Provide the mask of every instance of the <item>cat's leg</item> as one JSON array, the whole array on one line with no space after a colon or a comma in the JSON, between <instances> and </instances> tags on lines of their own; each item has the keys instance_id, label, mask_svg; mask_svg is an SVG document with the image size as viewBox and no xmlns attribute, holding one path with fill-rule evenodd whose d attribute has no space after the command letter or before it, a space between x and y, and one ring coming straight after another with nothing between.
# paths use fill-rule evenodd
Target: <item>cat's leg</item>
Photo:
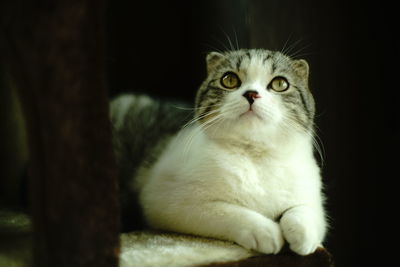
<instances>
[{"instance_id":1,"label":"cat's leg","mask_svg":"<svg viewBox=\"0 0 400 267\"><path fill-rule=\"evenodd\" d=\"M179 207L175 207L177 211L171 211L169 208L160 210L155 214L147 213L147 218L152 225L158 228L180 232L211 237L233 241L246 248L268 254L275 254L279 252L284 244L284 240L282 234L279 224L254 211L244 207L224 202L217 201L215 202L205 203L194 205L183 205Z\"/></svg>"},{"instance_id":2,"label":"cat's leg","mask_svg":"<svg viewBox=\"0 0 400 267\"><path fill-rule=\"evenodd\" d=\"M280 222L281 227L284 237L290 246L290 249L300 255L307 255L313 253L317 247L321 245L325 230L324 216L321 211L304 205L300 205L287 210L282 216Z\"/></svg>"}]
</instances>

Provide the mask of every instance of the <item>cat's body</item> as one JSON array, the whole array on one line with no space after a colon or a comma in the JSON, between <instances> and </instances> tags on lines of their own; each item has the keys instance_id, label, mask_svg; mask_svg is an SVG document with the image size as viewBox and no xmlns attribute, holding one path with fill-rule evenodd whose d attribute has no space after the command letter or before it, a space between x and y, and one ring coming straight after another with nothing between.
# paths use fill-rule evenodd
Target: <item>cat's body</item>
<instances>
[{"instance_id":1,"label":"cat's body","mask_svg":"<svg viewBox=\"0 0 400 267\"><path fill-rule=\"evenodd\" d=\"M293 60L277 52L262 50L240 50L222 54L213 52L207 56L208 76L198 91L196 101L195 120L178 132L171 131L169 135L155 142L138 168L132 171L130 186L137 194L147 224L155 228L231 240L247 248L266 253L278 253L286 240L292 250L301 255L310 254L322 243L326 229L321 188L320 171L313 154L313 128L314 102L308 87L308 65L302 60ZM158 104L145 97L130 96L130 100L126 97L120 97L112 103L112 116L116 129L122 129L126 126L118 120L133 114L124 111L130 106L140 110L139 106L131 103L147 103L143 106L151 107Z\"/></svg>"}]
</instances>

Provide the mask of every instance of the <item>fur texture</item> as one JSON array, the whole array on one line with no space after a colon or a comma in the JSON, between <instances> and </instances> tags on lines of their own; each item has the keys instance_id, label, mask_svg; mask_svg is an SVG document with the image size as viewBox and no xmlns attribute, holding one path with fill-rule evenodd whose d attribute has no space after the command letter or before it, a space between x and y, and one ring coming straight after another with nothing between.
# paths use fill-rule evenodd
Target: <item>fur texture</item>
<instances>
[{"instance_id":1,"label":"fur texture","mask_svg":"<svg viewBox=\"0 0 400 267\"><path fill-rule=\"evenodd\" d=\"M322 244L326 230L320 170L314 156L313 120L315 111L314 101L308 86L308 64L303 60L294 60L280 53L266 50L241 50L222 53L211 52L207 57L208 76L199 89L197 94L193 120L189 121L180 131L170 131L146 148L140 163L131 171L130 180L132 190L137 193L146 223L154 228L211 237L233 241L245 248L268 254L278 254L286 241L294 252L304 256L313 252ZM117 132L127 127L121 120L133 120L137 130L144 131L150 136L158 124L167 122L177 126L184 116L174 116L172 120L158 117L154 124L149 123L154 117L150 111L148 117L138 116L139 110L154 109L159 103L142 96L123 96L112 102L112 116ZM137 124L140 119L146 121L147 128ZM223 81L229 73L228 87ZM132 133L128 139L140 140ZM116 140L124 139L117 136Z\"/></svg>"},{"instance_id":2,"label":"fur texture","mask_svg":"<svg viewBox=\"0 0 400 267\"><path fill-rule=\"evenodd\" d=\"M207 264L234 261L245 259L252 256L256 256L258 253L251 252L230 242L226 242L213 239L209 239L186 235L181 235L168 233L138 232L122 233L121 241L120 267L133 267L140 266L144 267L165 266L183 267L184 266L202 266Z\"/></svg>"}]
</instances>

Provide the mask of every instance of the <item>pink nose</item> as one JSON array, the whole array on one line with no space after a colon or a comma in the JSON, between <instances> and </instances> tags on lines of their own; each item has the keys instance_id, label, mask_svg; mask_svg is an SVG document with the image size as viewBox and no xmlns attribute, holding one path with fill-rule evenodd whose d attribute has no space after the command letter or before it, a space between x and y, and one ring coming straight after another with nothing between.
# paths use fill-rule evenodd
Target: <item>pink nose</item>
<instances>
[{"instance_id":1,"label":"pink nose","mask_svg":"<svg viewBox=\"0 0 400 267\"><path fill-rule=\"evenodd\" d=\"M250 91L247 91L242 95L246 98L250 105L254 103L254 99L262 97L257 93L259 92L252 90L248 90Z\"/></svg>"}]
</instances>

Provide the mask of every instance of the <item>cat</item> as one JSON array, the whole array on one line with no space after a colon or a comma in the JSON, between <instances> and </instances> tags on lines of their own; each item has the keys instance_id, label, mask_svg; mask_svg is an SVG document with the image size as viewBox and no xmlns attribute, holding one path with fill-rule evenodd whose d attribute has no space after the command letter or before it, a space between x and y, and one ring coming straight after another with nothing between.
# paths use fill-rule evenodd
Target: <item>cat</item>
<instances>
[{"instance_id":1,"label":"cat","mask_svg":"<svg viewBox=\"0 0 400 267\"><path fill-rule=\"evenodd\" d=\"M309 67L305 60L291 58L279 52L260 49L242 49L234 51L208 53L206 59L208 75L198 90L195 101L194 118L188 121L188 110L175 108L181 104L156 101L146 95L121 95L111 102L111 118L114 129L114 141L118 162L125 180L121 185L129 189L131 194L136 194L146 224L152 228L197 235L232 241L246 248L267 254L277 254L287 242L291 250L300 255L312 254L323 242L327 227L320 169L314 155L314 125L315 103L308 85Z\"/></svg>"}]
</instances>

